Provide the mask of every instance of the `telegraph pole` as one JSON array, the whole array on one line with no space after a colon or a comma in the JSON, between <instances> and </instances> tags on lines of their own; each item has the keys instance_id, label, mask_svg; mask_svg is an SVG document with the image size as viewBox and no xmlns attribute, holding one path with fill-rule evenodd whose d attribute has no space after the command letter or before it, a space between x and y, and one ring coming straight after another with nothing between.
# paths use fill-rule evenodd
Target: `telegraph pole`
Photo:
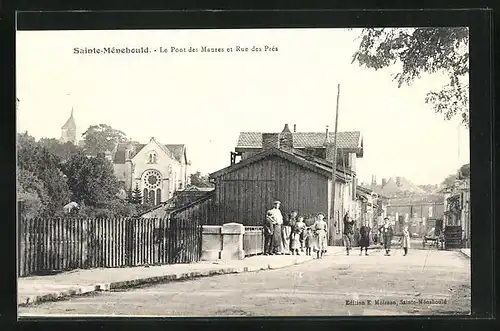
<instances>
[{"instance_id":1,"label":"telegraph pole","mask_svg":"<svg viewBox=\"0 0 500 331\"><path fill-rule=\"evenodd\" d=\"M339 104L340 88L340 84L338 84L338 88L336 108L335 122L334 137L333 156L332 177L331 210L331 216L333 219L329 227L329 246L334 244L333 240L335 231L332 225L335 224L335 202L336 198L335 197L336 191L335 187L337 155L337 140L338 122ZM339 226L340 224L340 216L339 218L339 223L336 225Z\"/></svg>"}]
</instances>

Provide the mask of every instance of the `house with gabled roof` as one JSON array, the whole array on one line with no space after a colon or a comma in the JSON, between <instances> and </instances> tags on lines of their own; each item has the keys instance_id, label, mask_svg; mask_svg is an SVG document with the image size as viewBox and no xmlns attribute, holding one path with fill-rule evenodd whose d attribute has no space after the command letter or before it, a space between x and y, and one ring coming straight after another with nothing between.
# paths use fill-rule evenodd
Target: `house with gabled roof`
<instances>
[{"instance_id":1,"label":"house with gabled roof","mask_svg":"<svg viewBox=\"0 0 500 331\"><path fill-rule=\"evenodd\" d=\"M158 205L166 201L172 197L175 191L182 189L187 186L187 162L186 146L182 144L162 144L152 137L148 144L142 144L135 142L129 142L119 143L116 148L112 159L115 175L125 190L134 190L137 185L141 191L144 203Z\"/></svg>"},{"instance_id":2,"label":"house with gabled roof","mask_svg":"<svg viewBox=\"0 0 500 331\"><path fill-rule=\"evenodd\" d=\"M214 215L212 221L215 225L230 222L237 222L249 226L261 224L267 210L271 208L274 200L280 200L283 216L295 210L307 218L320 212L324 213L329 224L329 244L341 245L343 226L342 217L347 210L353 216L356 208L356 173L352 163L348 166L341 162L337 162L335 178L332 182L333 167L331 146L333 136L323 133L323 145L316 134L294 135L286 125L281 133L241 133L235 151L231 153L231 165L209 175L209 179L216 187L212 194ZM340 146L344 160L363 156L362 139L360 133L341 136L344 141ZM335 185L335 207L332 211L332 184ZM238 162L236 155L241 157Z\"/></svg>"}]
</instances>

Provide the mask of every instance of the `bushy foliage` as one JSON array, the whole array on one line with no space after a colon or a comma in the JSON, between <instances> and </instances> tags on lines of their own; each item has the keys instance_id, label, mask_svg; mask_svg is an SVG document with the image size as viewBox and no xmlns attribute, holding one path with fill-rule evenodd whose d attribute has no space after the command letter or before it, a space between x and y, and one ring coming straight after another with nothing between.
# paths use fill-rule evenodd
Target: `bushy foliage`
<instances>
[{"instance_id":1,"label":"bushy foliage","mask_svg":"<svg viewBox=\"0 0 500 331\"><path fill-rule=\"evenodd\" d=\"M17 149L18 155L18 166L20 171L18 173L18 182L23 183L18 188L18 192L28 193L31 191L21 191L32 183L31 193L34 189L43 205L43 211L40 216L54 216L59 215L62 211L62 207L70 201L70 193L65 176L60 170L60 159L45 148L36 143L34 139L26 134L18 135ZM44 189L40 189L42 185Z\"/></svg>"},{"instance_id":2,"label":"bushy foliage","mask_svg":"<svg viewBox=\"0 0 500 331\"><path fill-rule=\"evenodd\" d=\"M63 171L68 179L68 184L72 193L72 200L80 203L82 202L89 206L94 207L101 203L114 200L119 190L119 184L116 178L111 164L101 153L94 157L88 157L81 152L77 152L69 157L69 158L62 166Z\"/></svg>"},{"instance_id":3,"label":"bushy foliage","mask_svg":"<svg viewBox=\"0 0 500 331\"><path fill-rule=\"evenodd\" d=\"M83 133L85 154L94 156L100 153L103 153L113 151L117 143L128 141L125 133L119 130L115 129L108 125L104 124L100 124L98 125L92 125Z\"/></svg>"},{"instance_id":4,"label":"bushy foliage","mask_svg":"<svg viewBox=\"0 0 500 331\"><path fill-rule=\"evenodd\" d=\"M426 27L424 28L364 28L361 34L359 48L353 55L353 61L364 67L376 70L388 67L401 68L392 76L400 88L403 84L410 85L424 73L432 74L437 73L445 73L450 81L438 91L429 91L425 98L426 103L430 104L436 113L442 114L447 121L457 115L461 117L462 123L467 127L469 122L468 82L467 77L469 69L469 32L467 27Z\"/></svg>"},{"instance_id":5,"label":"bushy foliage","mask_svg":"<svg viewBox=\"0 0 500 331\"><path fill-rule=\"evenodd\" d=\"M18 199L23 201L23 217L29 218L38 217L60 217L64 215L63 206L73 200L81 207L69 216L82 217L121 217L134 216L150 208L150 205L140 205L116 198L120 187L114 173L112 165L101 153L97 153L95 157L89 157L79 148L71 144L62 144L55 139L42 139L38 142L32 137L27 134L18 134L17 146L18 165L17 174L17 193Z\"/></svg>"},{"instance_id":6,"label":"bushy foliage","mask_svg":"<svg viewBox=\"0 0 500 331\"><path fill-rule=\"evenodd\" d=\"M214 185L213 184L209 182L209 176L207 175L202 175L201 172L198 171L190 175L190 185L198 187L214 187Z\"/></svg>"}]
</instances>

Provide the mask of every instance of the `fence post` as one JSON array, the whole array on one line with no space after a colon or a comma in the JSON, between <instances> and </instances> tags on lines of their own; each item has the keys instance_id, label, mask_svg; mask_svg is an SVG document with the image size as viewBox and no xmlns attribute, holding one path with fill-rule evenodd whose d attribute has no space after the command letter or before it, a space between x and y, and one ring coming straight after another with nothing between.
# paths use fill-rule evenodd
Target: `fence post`
<instances>
[{"instance_id":1,"label":"fence post","mask_svg":"<svg viewBox=\"0 0 500 331\"><path fill-rule=\"evenodd\" d=\"M133 261L134 255L133 257L134 247L134 226L135 222L131 219L124 219L125 225L125 257L126 265L129 266L133 266Z\"/></svg>"},{"instance_id":2,"label":"fence post","mask_svg":"<svg viewBox=\"0 0 500 331\"><path fill-rule=\"evenodd\" d=\"M237 260L244 259L245 255L243 248L243 237L245 230L244 225L237 223L227 223L222 226L221 232L223 237L223 245L221 255L222 260Z\"/></svg>"}]
</instances>

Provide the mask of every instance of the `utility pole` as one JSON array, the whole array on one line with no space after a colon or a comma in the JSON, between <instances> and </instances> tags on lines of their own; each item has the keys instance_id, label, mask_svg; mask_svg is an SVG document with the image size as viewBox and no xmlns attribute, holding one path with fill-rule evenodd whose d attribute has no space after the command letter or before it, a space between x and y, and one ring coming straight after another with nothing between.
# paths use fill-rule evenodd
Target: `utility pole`
<instances>
[{"instance_id":1,"label":"utility pole","mask_svg":"<svg viewBox=\"0 0 500 331\"><path fill-rule=\"evenodd\" d=\"M331 225L335 224L335 200L336 200L335 196L336 190L335 191L336 178L336 174L337 152L337 140L338 122L339 104L340 88L340 84L338 84L338 88L336 108L335 123L334 137L333 156L332 177L331 210L331 216L333 220L329 227L329 245L333 246L334 243L333 240L335 232L334 227ZM340 216L338 222L337 226L340 226Z\"/></svg>"}]
</instances>

